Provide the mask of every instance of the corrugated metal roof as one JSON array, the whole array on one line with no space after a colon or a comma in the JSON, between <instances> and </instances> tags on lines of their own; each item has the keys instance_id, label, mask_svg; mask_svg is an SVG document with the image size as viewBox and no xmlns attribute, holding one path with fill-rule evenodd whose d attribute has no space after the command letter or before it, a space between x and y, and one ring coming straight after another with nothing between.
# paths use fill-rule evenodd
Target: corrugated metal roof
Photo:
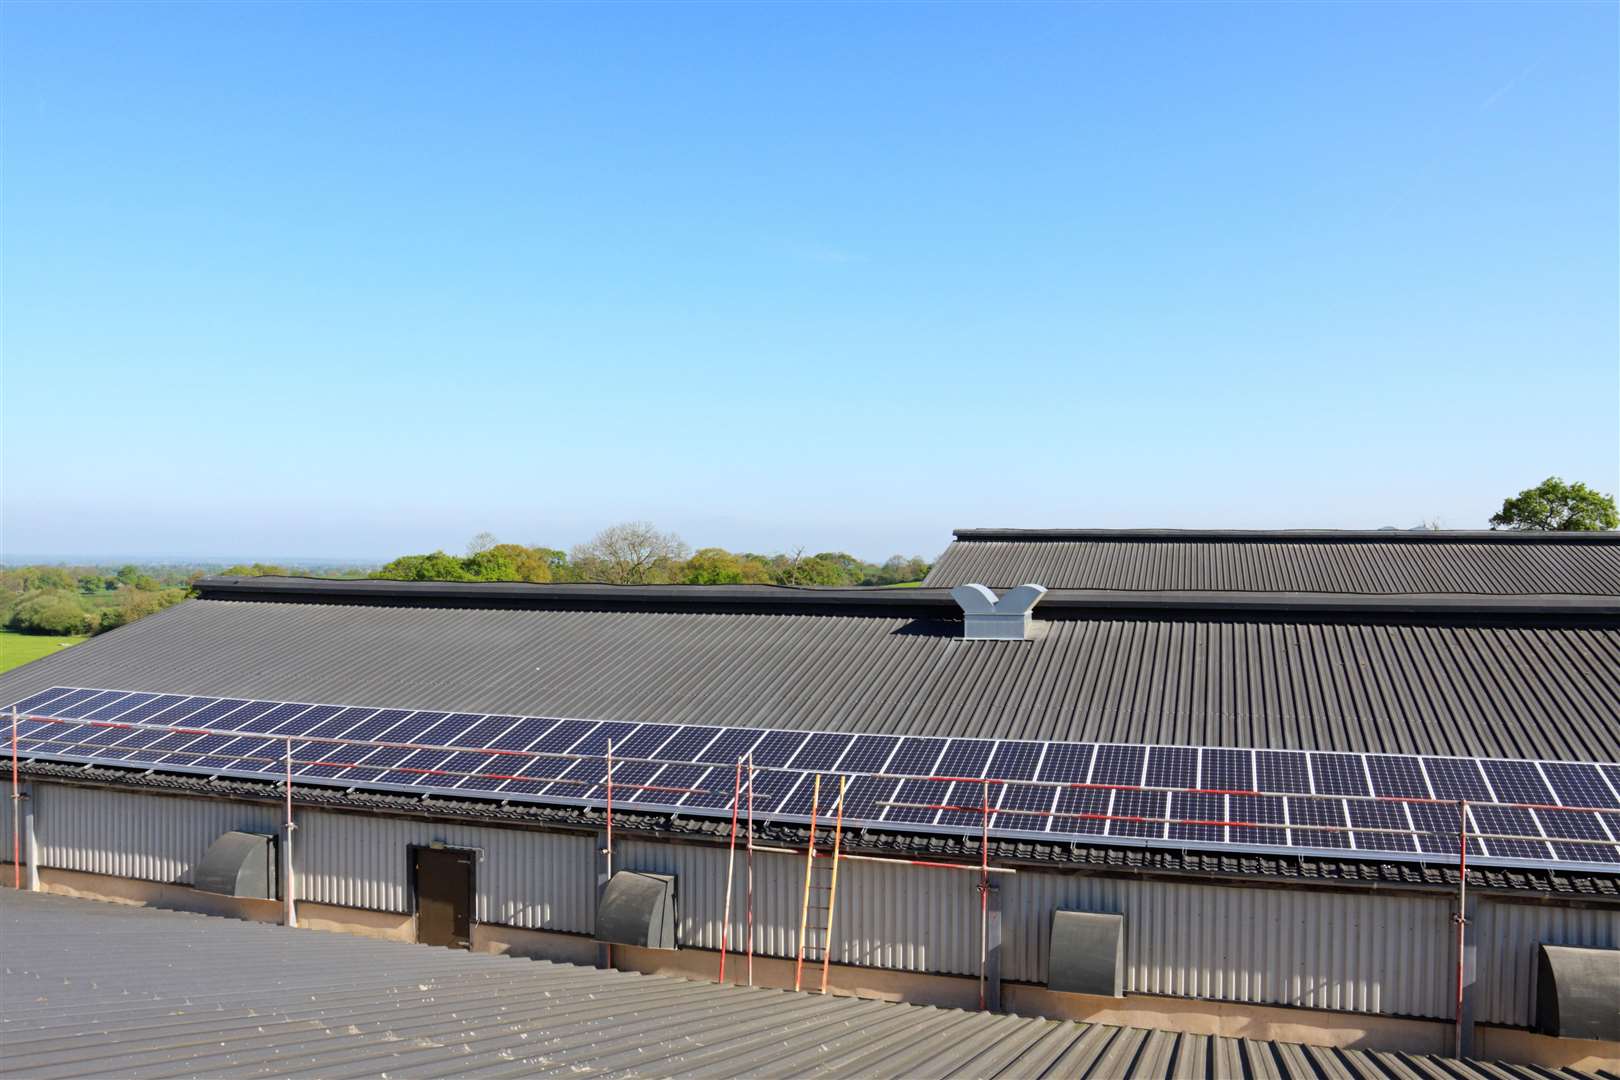
<instances>
[{"instance_id":1,"label":"corrugated metal roof","mask_svg":"<svg viewBox=\"0 0 1620 1080\"><path fill-rule=\"evenodd\" d=\"M891 733L1620 761L1620 627L1388 625L1176 619L1083 619L1038 623L1037 641L963 642L958 622L900 617L613 611L476 610L194 600L0 676L0 701L10 702L54 684L304 701L608 719Z\"/></svg>"},{"instance_id":2,"label":"corrugated metal roof","mask_svg":"<svg viewBox=\"0 0 1620 1080\"><path fill-rule=\"evenodd\" d=\"M928 587L978 582L998 589L1032 581L1054 589L1177 591L1276 592L1373 595L1462 594L1493 595L1620 595L1620 534L1328 532L1281 533L1035 530L957 530L956 537L924 581Z\"/></svg>"},{"instance_id":3,"label":"corrugated metal roof","mask_svg":"<svg viewBox=\"0 0 1620 1080\"><path fill-rule=\"evenodd\" d=\"M1545 1070L1400 1054L1324 1049L738 987L445 950L195 915L36 894L7 894L0 918L5 940L0 1072L41 1076L406 1076L479 1075L794 1076L817 1072L853 1076L962 1077L1321 1077L1445 1077L1454 1080L1546 1076Z\"/></svg>"}]
</instances>

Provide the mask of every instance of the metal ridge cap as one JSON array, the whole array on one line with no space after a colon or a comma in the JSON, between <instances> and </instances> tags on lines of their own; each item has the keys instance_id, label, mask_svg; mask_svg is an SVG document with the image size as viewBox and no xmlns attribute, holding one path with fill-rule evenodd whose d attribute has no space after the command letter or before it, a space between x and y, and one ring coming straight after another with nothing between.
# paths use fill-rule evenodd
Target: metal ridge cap
<instances>
[{"instance_id":1,"label":"metal ridge cap","mask_svg":"<svg viewBox=\"0 0 1620 1080\"><path fill-rule=\"evenodd\" d=\"M537 609L865 615L960 619L960 608L947 588L826 588L759 585L681 585L635 586L501 582L410 582L389 580L264 577L212 577L198 580L196 590L204 600L380 604L389 606L533 608ZM1033 611L1038 621L1056 614L1150 612L1169 614L1271 612L1293 616L1367 614L1620 617L1620 597L1577 594L1354 594L1283 592L1137 591L1051 589Z\"/></svg>"},{"instance_id":2,"label":"metal ridge cap","mask_svg":"<svg viewBox=\"0 0 1620 1080\"><path fill-rule=\"evenodd\" d=\"M1620 531L1565 532L1533 530L1413 530L1383 529L1206 529L1146 528L1135 529L1079 528L953 528L953 538L958 542L1100 542L1357 543L1424 544L1463 543L1620 545Z\"/></svg>"}]
</instances>

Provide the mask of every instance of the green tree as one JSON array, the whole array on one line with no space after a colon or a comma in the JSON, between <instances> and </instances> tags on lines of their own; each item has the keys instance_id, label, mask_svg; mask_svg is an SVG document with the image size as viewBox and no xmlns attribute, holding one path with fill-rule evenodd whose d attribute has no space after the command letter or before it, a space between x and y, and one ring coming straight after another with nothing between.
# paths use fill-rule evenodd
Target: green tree
<instances>
[{"instance_id":1,"label":"green tree","mask_svg":"<svg viewBox=\"0 0 1620 1080\"><path fill-rule=\"evenodd\" d=\"M14 608L10 621L13 628L25 632L60 635L84 634L90 627L90 617L80 601L71 593L61 590L47 590L24 597Z\"/></svg>"},{"instance_id":2,"label":"green tree","mask_svg":"<svg viewBox=\"0 0 1620 1080\"><path fill-rule=\"evenodd\" d=\"M1558 477L1550 477L1537 486L1521 491L1518 495L1504 500L1501 510L1489 520L1493 529L1564 531L1604 531L1620 527L1620 511L1613 496L1596 491L1579 482L1568 484Z\"/></svg>"},{"instance_id":3,"label":"green tree","mask_svg":"<svg viewBox=\"0 0 1620 1080\"><path fill-rule=\"evenodd\" d=\"M394 560L372 574L372 578L399 580L432 581L460 581L473 580L461 560L440 550L424 555L407 555Z\"/></svg>"}]
</instances>

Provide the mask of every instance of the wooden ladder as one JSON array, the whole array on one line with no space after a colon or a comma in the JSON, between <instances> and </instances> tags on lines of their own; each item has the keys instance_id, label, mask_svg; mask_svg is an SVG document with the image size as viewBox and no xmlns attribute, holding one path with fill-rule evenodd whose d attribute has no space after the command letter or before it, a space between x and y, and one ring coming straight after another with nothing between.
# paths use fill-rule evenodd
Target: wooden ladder
<instances>
[{"instance_id":1,"label":"wooden ladder","mask_svg":"<svg viewBox=\"0 0 1620 1080\"><path fill-rule=\"evenodd\" d=\"M813 785L809 842L807 848L804 888L795 973L795 990L801 990L803 966L808 951L813 964L817 958L821 961L820 993L826 994L831 952L831 931L835 911L841 846L843 808L847 777L840 776L837 800L833 809L834 825L831 855L819 854L816 849L818 812L820 808L821 774L813 776Z\"/></svg>"}]
</instances>

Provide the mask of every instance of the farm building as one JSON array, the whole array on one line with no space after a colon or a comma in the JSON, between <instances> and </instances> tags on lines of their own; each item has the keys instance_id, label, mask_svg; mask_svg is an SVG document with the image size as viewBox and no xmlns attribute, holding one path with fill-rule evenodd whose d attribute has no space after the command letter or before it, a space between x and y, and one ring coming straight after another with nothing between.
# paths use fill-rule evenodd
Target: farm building
<instances>
[{"instance_id":1,"label":"farm building","mask_svg":"<svg viewBox=\"0 0 1620 1080\"><path fill-rule=\"evenodd\" d=\"M1589 534L965 530L917 590L799 590L768 587L609 587L216 578L200 583L199 598L0 677L0 697L17 715L18 812L3 838L25 887L657 973L829 992L1210 1036L1610 1068L1620 1054L1620 536Z\"/></svg>"}]
</instances>

